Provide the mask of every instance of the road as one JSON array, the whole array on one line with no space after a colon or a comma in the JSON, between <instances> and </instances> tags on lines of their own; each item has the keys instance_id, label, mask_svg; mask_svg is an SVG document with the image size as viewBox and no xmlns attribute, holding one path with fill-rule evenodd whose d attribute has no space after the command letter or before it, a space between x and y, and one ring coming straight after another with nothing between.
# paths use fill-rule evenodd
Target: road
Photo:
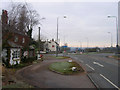
<instances>
[{"instance_id":1,"label":"road","mask_svg":"<svg viewBox=\"0 0 120 90\"><path fill-rule=\"evenodd\" d=\"M88 73L88 74L93 81L97 86L97 87L102 88L114 88L119 89L120 85L120 83L117 82L120 81L118 77L120 75L118 71L119 69L120 71L120 68L118 60L110 58L105 57L109 55L110 54L92 54L80 55L76 55L70 54L67 56L69 56L74 59L77 60L82 63L82 64L86 69Z\"/></svg>"},{"instance_id":2,"label":"road","mask_svg":"<svg viewBox=\"0 0 120 90\"><path fill-rule=\"evenodd\" d=\"M71 75L62 75L49 70L48 67L51 63L56 62L61 62L70 60L68 59L58 59L50 57L48 57L49 55L46 57L50 59L46 59L42 62L36 63L29 66L21 69L17 71L16 75L17 79L22 80L33 86L35 86L37 88L74 88L72 89L77 88L93 88L91 89L96 90L95 86L93 84L87 76L86 73L82 72L77 74Z\"/></svg>"}]
</instances>

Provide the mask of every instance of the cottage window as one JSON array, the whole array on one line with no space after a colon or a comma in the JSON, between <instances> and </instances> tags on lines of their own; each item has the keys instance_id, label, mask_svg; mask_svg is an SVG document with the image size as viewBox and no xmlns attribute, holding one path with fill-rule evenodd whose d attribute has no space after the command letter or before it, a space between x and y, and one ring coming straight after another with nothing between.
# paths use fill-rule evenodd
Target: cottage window
<instances>
[{"instance_id":1,"label":"cottage window","mask_svg":"<svg viewBox=\"0 0 120 90\"><path fill-rule=\"evenodd\" d=\"M17 51L17 50L13 52L13 56L14 60L15 58L19 58L20 56L20 51Z\"/></svg>"},{"instance_id":2,"label":"cottage window","mask_svg":"<svg viewBox=\"0 0 120 90\"><path fill-rule=\"evenodd\" d=\"M25 38L23 38L22 41L22 43L25 43Z\"/></svg>"},{"instance_id":3,"label":"cottage window","mask_svg":"<svg viewBox=\"0 0 120 90\"><path fill-rule=\"evenodd\" d=\"M18 42L18 37L16 35L14 38L14 42Z\"/></svg>"}]
</instances>

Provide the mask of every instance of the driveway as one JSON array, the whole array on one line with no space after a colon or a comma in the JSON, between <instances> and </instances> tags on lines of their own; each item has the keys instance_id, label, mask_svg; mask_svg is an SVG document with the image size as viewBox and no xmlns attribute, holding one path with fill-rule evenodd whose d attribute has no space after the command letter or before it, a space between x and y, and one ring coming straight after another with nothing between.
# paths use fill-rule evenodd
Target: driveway
<instances>
[{"instance_id":1,"label":"driveway","mask_svg":"<svg viewBox=\"0 0 120 90\"><path fill-rule=\"evenodd\" d=\"M84 72L74 75L63 75L53 72L48 69L48 66L53 62L57 62L66 61L70 59L57 59L59 60L52 59L48 59L50 60L45 60L42 62L31 65L22 69L18 71L17 70L16 76L17 78L26 82L38 88L95 88L95 87L88 77L87 76L86 72Z\"/></svg>"}]
</instances>

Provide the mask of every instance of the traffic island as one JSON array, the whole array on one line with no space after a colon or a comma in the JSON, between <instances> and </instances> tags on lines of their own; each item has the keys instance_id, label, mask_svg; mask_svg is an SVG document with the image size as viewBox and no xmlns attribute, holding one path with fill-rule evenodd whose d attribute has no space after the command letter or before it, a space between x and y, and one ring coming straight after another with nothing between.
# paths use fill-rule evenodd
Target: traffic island
<instances>
[{"instance_id":1,"label":"traffic island","mask_svg":"<svg viewBox=\"0 0 120 90\"><path fill-rule=\"evenodd\" d=\"M71 57L63 56L54 57L57 59L67 59Z\"/></svg>"},{"instance_id":2,"label":"traffic island","mask_svg":"<svg viewBox=\"0 0 120 90\"><path fill-rule=\"evenodd\" d=\"M49 69L54 72L65 75L70 75L79 73L84 72L84 69L77 63L75 61L69 60L70 61L56 62L55 62L49 65Z\"/></svg>"},{"instance_id":3,"label":"traffic island","mask_svg":"<svg viewBox=\"0 0 120 90\"><path fill-rule=\"evenodd\" d=\"M114 55L112 56L106 56L109 58L113 58L119 60L120 60L120 55Z\"/></svg>"}]
</instances>

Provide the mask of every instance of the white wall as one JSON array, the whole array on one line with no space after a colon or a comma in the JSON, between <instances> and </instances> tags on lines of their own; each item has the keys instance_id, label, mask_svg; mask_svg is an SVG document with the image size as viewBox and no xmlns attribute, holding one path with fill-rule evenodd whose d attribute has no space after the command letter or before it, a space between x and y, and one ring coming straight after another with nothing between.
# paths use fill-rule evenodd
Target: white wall
<instances>
[{"instance_id":1,"label":"white wall","mask_svg":"<svg viewBox=\"0 0 120 90\"><path fill-rule=\"evenodd\" d=\"M56 45L55 41L47 41L46 43L45 41L44 47L44 51L47 51L45 49L47 48L51 51L56 51ZM54 47L51 46L55 45L54 46ZM50 43L49 44L49 42L50 42ZM47 44L48 44L48 45L47 46Z\"/></svg>"},{"instance_id":2,"label":"white wall","mask_svg":"<svg viewBox=\"0 0 120 90\"><path fill-rule=\"evenodd\" d=\"M49 49L52 51L56 51L56 43L54 41L50 41L52 42L47 45L49 45ZM54 46L54 47L51 46L55 45Z\"/></svg>"}]
</instances>

